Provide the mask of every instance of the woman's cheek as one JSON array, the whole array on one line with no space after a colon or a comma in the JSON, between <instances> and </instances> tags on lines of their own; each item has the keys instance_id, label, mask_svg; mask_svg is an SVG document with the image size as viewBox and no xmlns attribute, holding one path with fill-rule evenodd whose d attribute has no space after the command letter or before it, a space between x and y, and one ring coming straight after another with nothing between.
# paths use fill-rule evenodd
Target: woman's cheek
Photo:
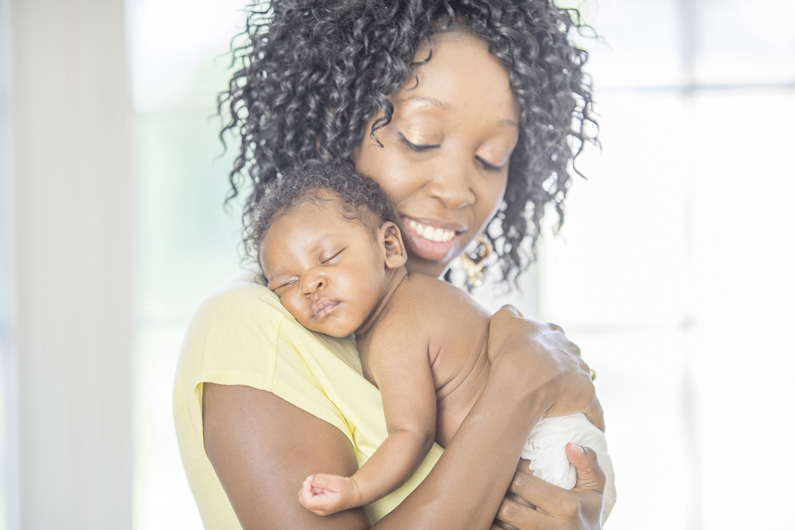
<instances>
[{"instance_id":1,"label":"woman's cheek","mask_svg":"<svg viewBox=\"0 0 795 530\"><path fill-rule=\"evenodd\" d=\"M401 202L406 196L410 194L411 182L414 180L412 176L419 168L408 164L399 157L390 157L384 156L382 161L377 164L377 168L373 168L372 174L368 175L382 188L388 199L393 206Z\"/></svg>"}]
</instances>

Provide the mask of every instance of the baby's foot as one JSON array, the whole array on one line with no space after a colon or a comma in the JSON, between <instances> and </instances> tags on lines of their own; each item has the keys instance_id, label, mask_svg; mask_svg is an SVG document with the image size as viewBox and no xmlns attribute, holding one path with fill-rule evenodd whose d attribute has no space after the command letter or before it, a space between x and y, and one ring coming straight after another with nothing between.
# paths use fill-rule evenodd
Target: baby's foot
<instances>
[{"instance_id":1,"label":"baby's foot","mask_svg":"<svg viewBox=\"0 0 795 530\"><path fill-rule=\"evenodd\" d=\"M299 491L299 502L307 509L318 515L324 516L329 515L348 509L361 506L361 495L356 481L351 478L334 475L318 474L307 477Z\"/></svg>"}]
</instances>

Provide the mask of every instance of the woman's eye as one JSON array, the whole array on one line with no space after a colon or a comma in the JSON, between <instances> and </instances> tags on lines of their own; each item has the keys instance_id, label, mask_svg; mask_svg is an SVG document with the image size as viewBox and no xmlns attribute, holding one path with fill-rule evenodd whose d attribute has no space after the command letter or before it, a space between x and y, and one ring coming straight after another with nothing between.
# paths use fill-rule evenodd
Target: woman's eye
<instances>
[{"instance_id":1,"label":"woman's eye","mask_svg":"<svg viewBox=\"0 0 795 530\"><path fill-rule=\"evenodd\" d=\"M422 152L430 150L436 148L440 147L440 144L416 144L408 140L402 133L398 133L402 143L411 149L418 152Z\"/></svg>"},{"instance_id":2,"label":"woman's eye","mask_svg":"<svg viewBox=\"0 0 795 530\"><path fill-rule=\"evenodd\" d=\"M499 166L497 166L488 162L484 159L481 157L476 155L475 158L481 165L485 170L495 172L500 171L503 169Z\"/></svg>"}]
</instances>

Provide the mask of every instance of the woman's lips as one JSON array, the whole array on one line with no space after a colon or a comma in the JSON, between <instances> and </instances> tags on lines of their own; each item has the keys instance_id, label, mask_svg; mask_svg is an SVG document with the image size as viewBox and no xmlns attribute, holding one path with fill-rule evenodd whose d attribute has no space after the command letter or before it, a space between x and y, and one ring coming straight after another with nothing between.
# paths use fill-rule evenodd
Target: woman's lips
<instances>
[{"instance_id":1,"label":"woman's lips","mask_svg":"<svg viewBox=\"0 0 795 530\"><path fill-rule=\"evenodd\" d=\"M313 312L312 320L316 320L321 318L329 313L335 309L340 303L339 301L335 301L325 298L314 303L312 307L312 314Z\"/></svg>"},{"instance_id":2,"label":"woman's lips","mask_svg":"<svg viewBox=\"0 0 795 530\"><path fill-rule=\"evenodd\" d=\"M403 215L400 220L403 227L403 236L413 253L421 258L433 261L440 261L447 257L457 243L458 235L466 229L460 225L426 220L414 219Z\"/></svg>"}]
</instances>

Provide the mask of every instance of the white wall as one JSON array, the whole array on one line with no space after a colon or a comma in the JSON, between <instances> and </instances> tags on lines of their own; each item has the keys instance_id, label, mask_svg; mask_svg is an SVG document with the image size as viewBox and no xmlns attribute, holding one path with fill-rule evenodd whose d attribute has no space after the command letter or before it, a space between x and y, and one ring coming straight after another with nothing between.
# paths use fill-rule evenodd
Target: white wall
<instances>
[{"instance_id":1,"label":"white wall","mask_svg":"<svg viewBox=\"0 0 795 530\"><path fill-rule=\"evenodd\" d=\"M18 360L19 521L26 530L130 528L132 495L130 309L131 170L130 129L131 109L124 46L122 0L12 0L12 110L15 249L12 260L16 271Z\"/></svg>"},{"instance_id":2,"label":"white wall","mask_svg":"<svg viewBox=\"0 0 795 530\"><path fill-rule=\"evenodd\" d=\"M15 338L14 276L11 257L13 232L13 193L11 177L10 92L11 87L10 68L10 6L6 0L0 0L0 489L0 530L18 527L18 413L17 360Z\"/></svg>"}]
</instances>

